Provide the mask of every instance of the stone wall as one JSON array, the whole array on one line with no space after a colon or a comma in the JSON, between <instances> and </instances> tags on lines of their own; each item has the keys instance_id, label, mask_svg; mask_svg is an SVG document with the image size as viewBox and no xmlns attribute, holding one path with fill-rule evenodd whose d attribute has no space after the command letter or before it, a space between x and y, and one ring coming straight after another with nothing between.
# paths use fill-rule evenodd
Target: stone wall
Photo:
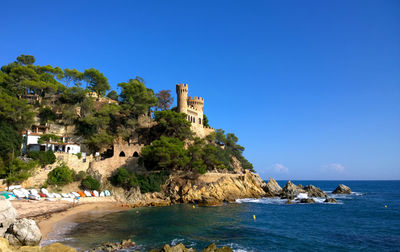
<instances>
[{"instance_id":1,"label":"stone wall","mask_svg":"<svg viewBox=\"0 0 400 252\"><path fill-rule=\"evenodd\" d=\"M100 174L102 179L108 178L118 168L123 166L132 171L136 170L138 167L137 161L140 154L141 150L144 146L143 144L136 144L120 141L113 144L113 156L109 158L102 160L94 161L90 163L89 168L91 173Z\"/></svg>"},{"instance_id":2,"label":"stone wall","mask_svg":"<svg viewBox=\"0 0 400 252\"><path fill-rule=\"evenodd\" d=\"M84 161L83 158L81 158L79 159L77 155L70 154L66 153L55 153L56 157L58 161L63 161L69 168L73 169L77 172L82 171L86 171L89 167L89 163L93 161L94 160L93 156L87 156L86 158L86 162L82 162Z\"/></svg>"}]
</instances>

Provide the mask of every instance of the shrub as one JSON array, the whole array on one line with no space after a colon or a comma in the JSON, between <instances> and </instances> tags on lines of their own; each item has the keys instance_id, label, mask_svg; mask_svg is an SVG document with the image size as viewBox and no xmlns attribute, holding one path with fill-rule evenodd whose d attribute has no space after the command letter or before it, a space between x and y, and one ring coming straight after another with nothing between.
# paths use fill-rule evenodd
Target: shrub
<instances>
[{"instance_id":1,"label":"shrub","mask_svg":"<svg viewBox=\"0 0 400 252\"><path fill-rule=\"evenodd\" d=\"M153 192L157 192L161 191L161 187L165 182L168 177L169 176L167 172L155 172L147 173L143 174L131 173L127 170L121 166L116 172L110 179L114 186L120 186L126 189L136 186L140 187L141 193Z\"/></svg>"},{"instance_id":2,"label":"shrub","mask_svg":"<svg viewBox=\"0 0 400 252\"><path fill-rule=\"evenodd\" d=\"M80 152L75 154L78 158L79 159L83 158L82 157L82 153Z\"/></svg>"},{"instance_id":3,"label":"shrub","mask_svg":"<svg viewBox=\"0 0 400 252\"><path fill-rule=\"evenodd\" d=\"M28 152L28 157L38 161L40 165L45 166L43 165L52 164L56 161L56 158L53 152L54 151L48 150L50 151L32 151Z\"/></svg>"},{"instance_id":4,"label":"shrub","mask_svg":"<svg viewBox=\"0 0 400 252\"><path fill-rule=\"evenodd\" d=\"M68 184L74 181L74 171L70 169L69 168L66 164L62 163L50 172L48 175L47 183L50 185L60 185L60 186Z\"/></svg>"},{"instance_id":5,"label":"shrub","mask_svg":"<svg viewBox=\"0 0 400 252\"><path fill-rule=\"evenodd\" d=\"M83 180L86 176L86 172L85 171L81 171L77 173L74 177L74 181L79 181Z\"/></svg>"},{"instance_id":6,"label":"shrub","mask_svg":"<svg viewBox=\"0 0 400 252\"><path fill-rule=\"evenodd\" d=\"M94 178L90 175L89 175L84 179L82 180L81 185L83 188L91 190L99 190L100 186L100 182Z\"/></svg>"}]
</instances>

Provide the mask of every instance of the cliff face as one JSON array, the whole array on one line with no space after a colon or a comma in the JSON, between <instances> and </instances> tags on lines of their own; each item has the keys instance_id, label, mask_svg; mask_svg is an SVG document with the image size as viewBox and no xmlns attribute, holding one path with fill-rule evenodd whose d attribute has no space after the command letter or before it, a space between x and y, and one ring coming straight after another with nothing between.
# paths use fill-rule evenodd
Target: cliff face
<instances>
[{"instance_id":1,"label":"cliff face","mask_svg":"<svg viewBox=\"0 0 400 252\"><path fill-rule=\"evenodd\" d=\"M180 203L193 203L203 205L219 205L223 202L232 202L240 198L257 198L271 196L263 190L267 184L256 174L247 171L241 174L221 173L207 173L202 175L183 173L177 173L171 176L162 187L162 192L141 194L139 188L131 188L128 192L120 188L114 188L113 192L121 202L127 203L132 206L162 206Z\"/></svg>"},{"instance_id":2,"label":"cliff face","mask_svg":"<svg viewBox=\"0 0 400 252\"><path fill-rule=\"evenodd\" d=\"M265 186L265 182L256 174L247 171L241 174L217 173L208 173L195 177L190 177L186 175L179 175L173 176L168 180L164 186L164 194L173 203L194 203L217 204L223 201L230 202L234 201L239 198L257 198L267 196L262 186Z\"/></svg>"}]
</instances>

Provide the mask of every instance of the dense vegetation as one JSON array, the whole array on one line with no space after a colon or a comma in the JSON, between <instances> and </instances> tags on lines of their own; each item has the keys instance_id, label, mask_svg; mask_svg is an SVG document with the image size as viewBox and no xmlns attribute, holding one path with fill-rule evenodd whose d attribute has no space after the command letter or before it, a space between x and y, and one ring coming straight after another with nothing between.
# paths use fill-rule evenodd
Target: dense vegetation
<instances>
[{"instance_id":1,"label":"dense vegetation","mask_svg":"<svg viewBox=\"0 0 400 252\"><path fill-rule=\"evenodd\" d=\"M75 173L75 172L68 167L65 163L61 163L61 164L52 170L48 175L47 184L51 185L55 185L62 186L70 183L74 181Z\"/></svg>"},{"instance_id":2,"label":"dense vegetation","mask_svg":"<svg viewBox=\"0 0 400 252\"><path fill-rule=\"evenodd\" d=\"M142 156L140 160L149 171L157 171L147 175L129 174L129 180L119 184L125 186L129 183L141 186L141 191L156 191L158 178L159 171L184 170L203 173L209 170L233 170L235 158L244 168L252 170L252 165L242 155L244 148L237 144L238 138L233 134L226 134L222 129L204 139L196 138L190 129L190 122L186 121L186 116L169 109L173 102L170 90L163 90L155 94L153 90L146 87L143 78L137 77L118 84L120 93L110 89L108 79L99 70L92 68L81 71L74 69L35 65L35 57L28 55L20 55L16 61L1 67L0 80L0 177L13 181L23 180L37 164L44 165L54 163L55 158L52 152L28 152L27 156L32 159L20 159L22 138L21 132L29 129L34 124L42 124L55 123L66 126L75 126L75 135L83 137L83 143L92 152L102 152L111 147L115 138L121 138L127 141L138 141L146 144L142 151ZM68 170L62 164L49 178L49 184L61 184L70 181ZM60 141L56 135L46 134L40 137L40 143ZM156 121L152 127L141 123L141 117ZM208 119L204 115L203 122L208 127ZM64 176L61 180L59 174Z\"/></svg>"},{"instance_id":3,"label":"dense vegetation","mask_svg":"<svg viewBox=\"0 0 400 252\"><path fill-rule=\"evenodd\" d=\"M122 167L117 170L111 178L111 183L116 186L120 186L126 189L130 189L132 187L139 187L142 193L153 192L157 192L161 191L161 185L163 185L168 177L168 172L153 172L142 174L132 173Z\"/></svg>"},{"instance_id":4,"label":"dense vegetation","mask_svg":"<svg viewBox=\"0 0 400 252\"><path fill-rule=\"evenodd\" d=\"M94 178L90 175L89 174L86 178L82 179L81 183L81 187L84 189L95 190L99 190L100 186L101 185L99 181Z\"/></svg>"}]
</instances>

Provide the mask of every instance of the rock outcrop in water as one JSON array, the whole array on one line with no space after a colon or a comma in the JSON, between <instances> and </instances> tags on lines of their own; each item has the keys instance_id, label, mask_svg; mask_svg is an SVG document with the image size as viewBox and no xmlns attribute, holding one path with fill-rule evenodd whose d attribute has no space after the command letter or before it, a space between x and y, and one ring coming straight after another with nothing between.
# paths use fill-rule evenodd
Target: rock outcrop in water
<instances>
[{"instance_id":1,"label":"rock outcrop in water","mask_svg":"<svg viewBox=\"0 0 400 252\"><path fill-rule=\"evenodd\" d=\"M271 178L269 178L269 180L263 188L266 193L271 197L279 196L281 194L282 190L282 189L276 181L275 179Z\"/></svg>"},{"instance_id":2,"label":"rock outcrop in water","mask_svg":"<svg viewBox=\"0 0 400 252\"><path fill-rule=\"evenodd\" d=\"M324 202L327 203L337 203L337 200L333 198L326 198Z\"/></svg>"},{"instance_id":3,"label":"rock outcrop in water","mask_svg":"<svg viewBox=\"0 0 400 252\"><path fill-rule=\"evenodd\" d=\"M283 199L288 199L292 200L300 193L305 193L305 191L302 186L298 186L294 184L290 181L289 180L283 189L279 196Z\"/></svg>"},{"instance_id":4,"label":"rock outcrop in water","mask_svg":"<svg viewBox=\"0 0 400 252\"><path fill-rule=\"evenodd\" d=\"M166 244L160 249L154 249L149 252L196 252L196 250L192 248L187 248L181 243L171 247L170 245ZM201 251L204 252L233 252L233 249L227 246L226 246L219 248L218 249L215 243L212 243L206 248Z\"/></svg>"},{"instance_id":5,"label":"rock outcrop in water","mask_svg":"<svg viewBox=\"0 0 400 252\"><path fill-rule=\"evenodd\" d=\"M351 194L352 192L350 188L342 184L341 184L331 193L336 194Z\"/></svg>"},{"instance_id":6,"label":"rock outcrop in water","mask_svg":"<svg viewBox=\"0 0 400 252\"><path fill-rule=\"evenodd\" d=\"M327 194L323 192L320 188L316 187L313 185L308 185L304 187L303 188L305 192L306 192L309 197L322 197L326 198L327 196Z\"/></svg>"},{"instance_id":7,"label":"rock outcrop in water","mask_svg":"<svg viewBox=\"0 0 400 252\"><path fill-rule=\"evenodd\" d=\"M135 246L136 246L136 243L131 241L130 239L126 240L123 240L120 242L115 243L109 242L104 243L98 247L94 248L88 251L93 252L112 251L126 250Z\"/></svg>"}]
</instances>

